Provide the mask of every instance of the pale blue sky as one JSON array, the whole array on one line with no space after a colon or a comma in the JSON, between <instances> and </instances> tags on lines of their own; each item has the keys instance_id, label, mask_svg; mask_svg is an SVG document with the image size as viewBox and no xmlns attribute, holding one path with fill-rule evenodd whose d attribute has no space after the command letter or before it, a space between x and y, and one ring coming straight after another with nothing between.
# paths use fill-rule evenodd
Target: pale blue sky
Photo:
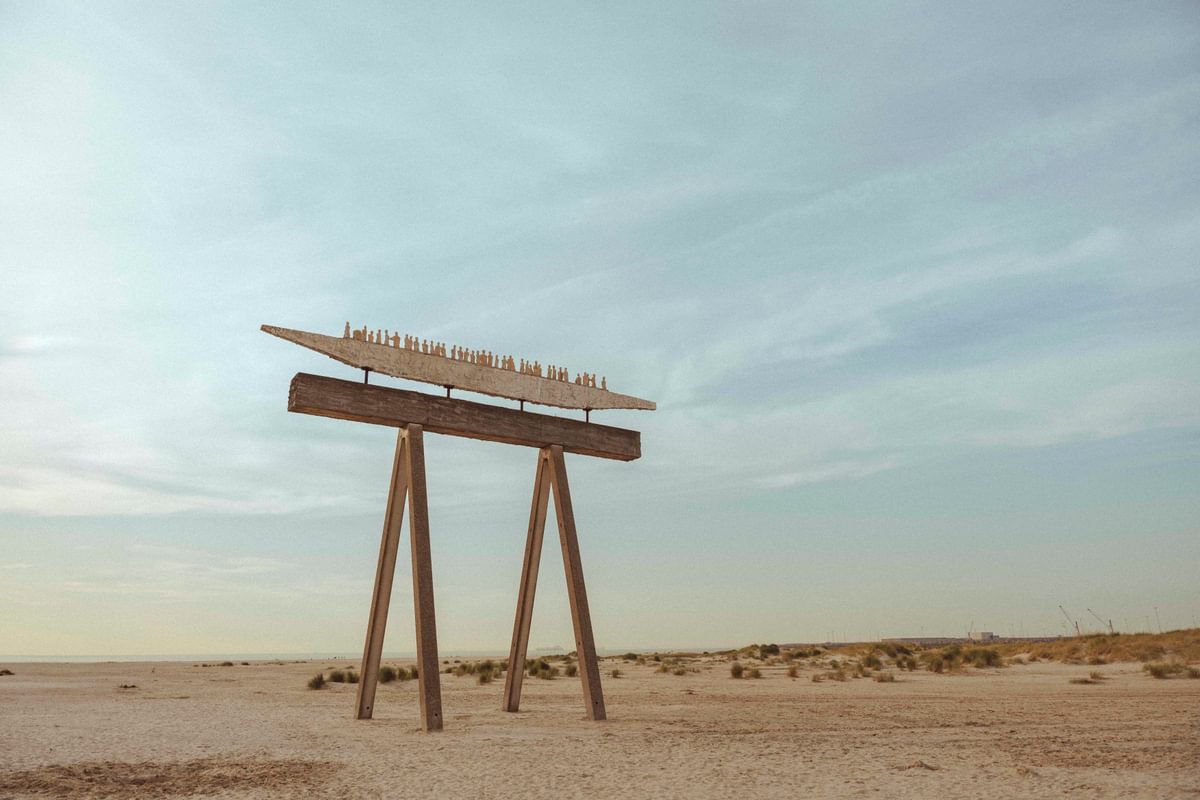
<instances>
[{"instance_id":1,"label":"pale blue sky","mask_svg":"<svg viewBox=\"0 0 1200 800\"><path fill-rule=\"evenodd\" d=\"M1125 628L1195 625L1200 609L1200 17L1194 4L609 4L587 11L565 5L393 4L0 3L0 607L0 654L354 651L361 647L394 438L392 431L285 413L287 384L297 370L355 378L341 365L257 332L262 322L338 334L347 320L596 370L614 389L659 401L658 412L605 412L597 420L642 429L645 458L630 465L568 456L597 639L607 649L962 632L1060 633L1059 603L1094 627L1087 606ZM430 436L427 445L439 636L444 651L507 647L536 453L530 450ZM571 643L558 552L547 547L532 644ZM387 650L412 650L411 594L401 565Z\"/></svg>"}]
</instances>

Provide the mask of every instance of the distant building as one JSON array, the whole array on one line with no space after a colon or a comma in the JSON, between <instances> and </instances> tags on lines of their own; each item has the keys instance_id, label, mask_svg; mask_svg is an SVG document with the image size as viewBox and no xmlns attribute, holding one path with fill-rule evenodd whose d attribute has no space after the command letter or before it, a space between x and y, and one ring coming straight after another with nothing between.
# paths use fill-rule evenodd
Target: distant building
<instances>
[{"instance_id":1,"label":"distant building","mask_svg":"<svg viewBox=\"0 0 1200 800\"><path fill-rule=\"evenodd\" d=\"M976 642L990 642L995 641L998 637L993 632L987 631L981 631L977 632L968 632L968 640Z\"/></svg>"}]
</instances>

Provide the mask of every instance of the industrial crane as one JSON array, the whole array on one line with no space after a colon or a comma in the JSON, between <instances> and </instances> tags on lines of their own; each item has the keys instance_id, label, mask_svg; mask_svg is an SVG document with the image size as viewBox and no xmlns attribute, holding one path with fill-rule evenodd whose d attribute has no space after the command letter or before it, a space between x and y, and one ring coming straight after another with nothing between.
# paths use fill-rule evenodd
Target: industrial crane
<instances>
[{"instance_id":1,"label":"industrial crane","mask_svg":"<svg viewBox=\"0 0 1200 800\"><path fill-rule=\"evenodd\" d=\"M1076 637L1080 635L1080 631L1078 622L1071 617L1065 610L1061 604L1058 606L1063 615L1067 620L1074 628Z\"/></svg>"},{"instance_id":2,"label":"industrial crane","mask_svg":"<svg viewBox=\"0 0 1200 800\"><path fill-rule=\"evenodd\" d=\"M1091 609L1087 607L1087 611L1103 625L1107 625L1110 636L1114 634L1114 631L1111 619L1106 621L1097 614Z\"/></svg>"}]
</instances>

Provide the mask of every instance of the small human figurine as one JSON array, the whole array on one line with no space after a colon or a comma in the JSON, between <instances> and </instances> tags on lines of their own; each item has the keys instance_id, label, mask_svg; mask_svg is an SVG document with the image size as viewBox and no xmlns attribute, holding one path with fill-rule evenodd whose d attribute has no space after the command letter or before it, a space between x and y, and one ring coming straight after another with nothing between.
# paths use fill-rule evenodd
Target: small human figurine
<instances>
[{"instance_id":1,"label":"small human figurine","mask_svg":"<svg viewBox=\"0 0 1200 800\"><path fill-rule=\"evenodd\" d=\"M607 391L606 377L602 375L601 380L600 387L601 389Z\"/></svg>"}]
</instances>

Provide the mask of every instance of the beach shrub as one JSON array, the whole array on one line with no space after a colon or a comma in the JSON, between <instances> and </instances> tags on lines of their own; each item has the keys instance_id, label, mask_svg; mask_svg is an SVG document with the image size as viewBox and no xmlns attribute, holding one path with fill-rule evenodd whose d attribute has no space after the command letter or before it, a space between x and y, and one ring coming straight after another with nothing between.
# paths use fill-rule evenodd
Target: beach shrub
<instances>
[{"instance_id":1,"label":"beach shrub","mask_svg":"<svg viewBox=\"0 0 1200 800\"><path fill-rule=\"evenodd\" d=\"M940 674L945 671L945 661L939 656L935 656L927 659L927 667L928 671Z\"/></svg>"},{"instance_id":2,"label":"beach shrub","mask_svg":"<svg viewBox=\"0 0 1200 800\"><path fill-rule=\"evenodd\" d=\"M638 657L636 653L630 652L626 652L622 657L623 660L628 661L637 661Z\"/></svg>"},{"instance_id":3,"label":"beach shrub","mask_svg":"<svg viewBox=\"0 0 1200 800\"><path fill-rule=\"evenodd\" d=\"M396 680L398 676L396 668L389 666L382 666L379 668L378 679L380 683L389 683Z\"/></svg>"},{"instance_id":4,"label":"beach shrub","mask_svg":"<svg viewBox=\"0 0 1200 800\"><path fill-rule=\"evenodd\" d=\"M861 663L862 667L872 669L880 669L883 665L879 657L872 652L861 659Z\"/></svg>"},{"instance_id":5,"label":"beach shrub","mask_svg":"<svg viewBox=\"0 0 1200 800\"><path fill-rule=\"evenodd\" d=\"M307 687L312 690L316 690L324 688L326 684L326 680L323 672L319 672L307 682Z\"/></svg>"},{"instance_id":6,"label":"beach shrub","mask_svg":"<svg viewBox=\"0 0 1200 800\"><path fill-rule=\"evenodd\" d=\"M733 661L730 668L731 677L735 679L740 679L743 677L745 669L743 665L737 661Z\"/></svg>"},{"instance_id":7,"label":"beach shrub","mask_svg":"<svg viewBox=\"0 0 1200 800\"><path fill-rule=\"evenodd\" d=\"M798 677L798 669L796 665L793 664L788 667L787 673L788 677L793 678L793 679Z\"/></svg>"},{"instance_id":8,"label":"beach shrub","mask_svg":"<svg viewBox=\"0 0 1200 800\"><path fill-rule=\"evenodd\" d=\"M896 681L894 674L890 673L881 673L874 674L874 681L880 683L890 683Z\"/></svg>"},{"instance_id":9,"label":"beach shrub","mask_svg":"<svg viewBox=\"0 0 1200 800\"><path fill-rule=\"evenodd\" d=\"M346 682L350 684L357 684L360 679L358 673L352 670L346 672Z\"/></svg>"},{"instance_id":10,"label":"beach shrub","mask_svg":"<svg viewBox=\"0 0 1200 800\"><path fill-rule=\"evenodd\" d=\"M225 667L230 667L234 666L233 662L231 661L225 661L220 664L220 666Z\"/></svg>"},{"instance_id":11,"label":"beach shrub","mask_svg":"<svg viewBox=\"0 0 1200 800\"><path fill-rule=\"evenodd\" d=\"M977 668L992 667L998 667L1002 665L1002 660L998 651L990 648L977 648L963 652L963 658L964 662L970 663Z\"/></svg>"},{"instance_id":12,"label":"beach shrub","mask_svg":"<svg viewBox=\"0 0 1200 800\"><path fill-rule=\"evenodd\" d=\"M15 674L11 670L7 669L0 669L0 676L10 676Z\"/></svg>"},{"instance_id":13,"label":"beach shrub","mask_svg":"<svg viewBox=\"0 0 1200 800\"><path fill-rule=\"evenodd\" d=\"M1155 662L1145 664L1142 669L1147 672L1153 677L1159 679L1166 679L1174 675L1184 673L1186 669L1184 664L1172 662Z\"/></svg>"},{"instance_id":14,"label":"beach shrub","mask_svg":"<svg viewBox=\"0 0 1200 800\"><path fill-rule=\"evenodd\" d=\"M681 666L677 667L672 671L674 675L678 676L682 676L687 673L687 669Z\"/></svg>"},{"instance_id":15,"label":"beach shrub","mask_svg":"<svg viewBox=\"0 0 1200 800\"><path fill-rule=\"evenodd\" d=\"M479 671L477 675L477 682L481 685L488 684L492 682L494 675L493 671Z\"/></svg>"},{"instance_id":16,"label":"beach shrub","mask_svg":"<svg viewBox=\"0 0 1200 800\"><path fill-rule=\"evenodd\" d=\"M622 671L618 668L614 668L611 672L611 677L615 679L621 677Z\"/></svg>"},{"instance_id":17,"label":"beach shrub","mask_svg":"<svg viewBox=\"0 0 1200 800\"><path fill-rule=\"evenodd\" d=\"M330 674L328 680L335 683L346 683L346 673L341 670L333 670Z\"/></svg>"},{"instance_id":18,"label":"beach shrub","mask_svg":"<svg viewBox=\"0 0 1200 800\"><path fill-rule=\"evenodd\" d=\"M564 669L566 676L571 677L576 677L578 674L578 668L576 663L570 662L565 665Z\"/></svg>"},{"instance_id":19,"label":"beach shrub","mask_svg":"<svg viewBox=\"0 0 1200 800\"><path fill-rule=\"evenodd\" d=\"M762 673L760 669L756 667L754 667L747 672L747 676L752 679L758 679L762 678Z\"/></svg>"}]
</instances>

